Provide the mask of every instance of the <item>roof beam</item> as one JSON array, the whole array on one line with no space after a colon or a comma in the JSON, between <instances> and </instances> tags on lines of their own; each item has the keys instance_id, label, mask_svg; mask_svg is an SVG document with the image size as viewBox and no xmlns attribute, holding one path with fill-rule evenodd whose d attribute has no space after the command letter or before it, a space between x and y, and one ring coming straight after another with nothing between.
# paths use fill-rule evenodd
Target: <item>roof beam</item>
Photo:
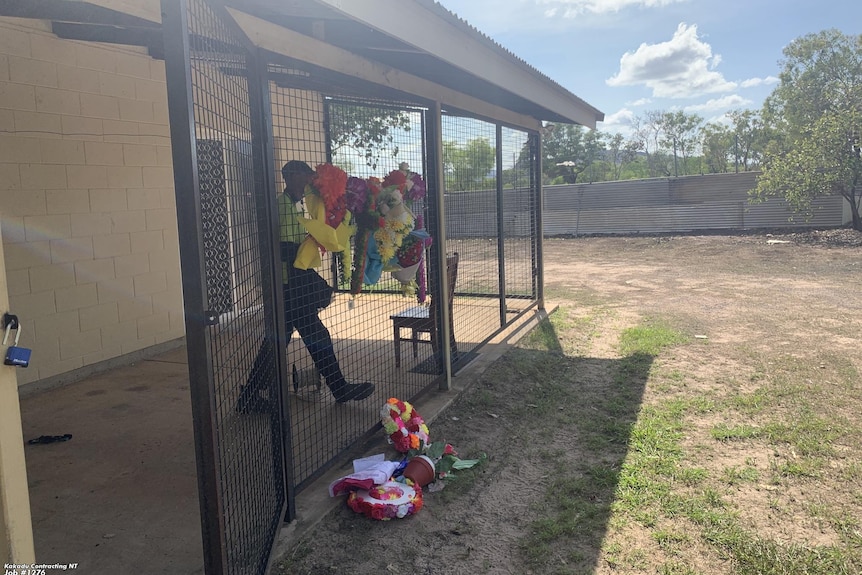
<instances>
[{"instance_id":1,"label":"roof beam","mask_svg":"<svg viewBox=\"0 0 862 575\"><path fill-rule=\"evenodd\" d=\"M150 48L161 48L162 42L162 32L159 26L150 28L138 27L126 27L92 24L84 24L53 21L52 30L54 34L61 38L68 39L128 45L142 46Z\"/></svg>"},{"instance_id":2,"label":"roof beam","mask_svg":"<svg viewBox=\"0 0 862 575\"><path fill-rule=\"evenodd\" d=\"M158 27L158 21L154 21L115 9L119 3L115 0L102 0L99 6L99 0L85 2L78 0L1 0L0 5L0 16L26 18L66 22L147 28Z\"/></svg>"},{"instance_id":3,"label":"roof beam","mask_svg":"<svg viewBox=\"0 0 862 575\"><path fill-rule=\"evenodd\" d=\"M482 42L472 38L461 29L439 17L439 15L416 2L406 2L402 0L315 0L355 20L428 53L448 63L545 108L569 118L575 122L594 129L597 121L603 120L604 114L538 72L530 70L527 64L513 56L504 55L502 48L493 46L492 41Z\"/></svg>"},{"instance_id":4,"label":"roof beam","mask_svg":"<svg viewBox=\"0 0 862 575\"><path fill-rule=\"evenodd\" d=\"M516 127L534 131L542 128L539 119L500 107L399 70L365 59L350 52L232 8L227 9L252 42L259 47L284 56L328 69L347 76L370 82L471 113Z\"/></svg>"}]
</instances>

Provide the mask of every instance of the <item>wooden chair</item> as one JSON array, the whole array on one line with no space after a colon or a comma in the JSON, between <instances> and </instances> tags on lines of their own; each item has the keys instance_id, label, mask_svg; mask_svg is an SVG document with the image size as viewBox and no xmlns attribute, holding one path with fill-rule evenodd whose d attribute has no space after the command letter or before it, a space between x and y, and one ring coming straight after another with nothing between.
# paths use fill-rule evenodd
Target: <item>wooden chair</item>
<instances>
[{"instance_id":1,"label":"wooden chair","mask_svg":"<svg viewBox=\"0 0 862 575\"><path fill-rule=\"evenodd\" d=\"M395 352L395 365L399 368L401 361L401 342L411 342L413 347L413 358L418 357L418 343L430 343L434 352L439 350L437 323L437 312L435 304L438 298L432 295L430 306L413 306L389 317L393 320ZM457 351L454 337L453 324L453 301L458 269L459 255L457 252L447 258L447 265L450 338L453 355ZM401 328L411 329L411 337L405 338L401 336ZM429 333L429 339L419 338L419 333Z\"/></svg>"}]
</instances>

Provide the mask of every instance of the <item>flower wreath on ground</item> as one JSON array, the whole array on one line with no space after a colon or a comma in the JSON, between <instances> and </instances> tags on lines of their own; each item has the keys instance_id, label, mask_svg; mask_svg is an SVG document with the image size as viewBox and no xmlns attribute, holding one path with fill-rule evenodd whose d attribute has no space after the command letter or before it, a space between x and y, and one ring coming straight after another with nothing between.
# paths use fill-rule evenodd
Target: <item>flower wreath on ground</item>
<instances>
[{"instance_id":1,"label":"flower wreath on ground","mask_svg":"<svg viewBox=\"0 0 862 575\"><path fill-rule=\"evenodd\" d=\"M350 490L346 503L352 510L377 520L403 518L416 513L423 508L423 486L427 485L430 492L437 491L443 488L444 482L439 480L452 478L453 471L472 467L487 459L484 453L479 459L461 460L453 446L445 442L429 443L429 430L423 419L411 404L392 397L380 409L381 422L389 440L401 454L400 462L386 461L384 455L380 454L354 461L354 474L340 479L330 484L330 497Z\"/></svg>"},{"instance_id":2,"label":"flower wreath on ground","mask_svg":"<svg viewBox=\"0 0 862 575\"><path fill-rule=\"evenodd\" d=\"M388 438L396 450L406 455L406 459L422 456L426 457L434 464L435 478L444 479L450 476L453 471L470 468L478 464L484 459L484 455L478 459L462 460L452 445L445 442L430 443L430 432L424 420L410 403L402 401L396 398L390 398L380 411L381 423Z\"/></svg>"},{"instance_id":3,"label":"flower wreath on ground","mask_svg":"<svg viewBox=\"0 0 862 575\"><path fill-rule=\"evenodd\" d=\"M381 422L389 440L399 452L406 453L412 449L419 449L424 445L428 445L429 435L429 430L423 419L410 403L402 401L396 398L389 398L380 411Z\"/></svg>"},{"instance_id":4,"label":"flower wreath on ground","mask_svg":"<svg viewBox=\"0 0 862 575\"><path fill-rule=\"evenodd\" d=\"M402 518L417 513L423 506L422 490L420 486L394 481L389 481L368 490L360 490L351 492L347 500L347 504L352 510L377 520L389 520L395 518Z\"/></svg>"},{"instance_id":5,"label":"flower wreath on ground","mask_svg":"<svg viewBox=\"0 0 862 575\"><path fill-rule=\"evenodd\" d=\"M356 230L351 224L351 215L347 207L347 196L346 192L348 176L342 169L330 164L320 164L316 167L314 176L306 189L304 198L307 216L299 220L309 235L302 243L296 258L296 267L304 269L315 268L321 266L321 253L328 251L334 253L341 253L343 269L349 271L351 267L351 256L349 248L350 238Z\"/></svg>"}]
</instances>

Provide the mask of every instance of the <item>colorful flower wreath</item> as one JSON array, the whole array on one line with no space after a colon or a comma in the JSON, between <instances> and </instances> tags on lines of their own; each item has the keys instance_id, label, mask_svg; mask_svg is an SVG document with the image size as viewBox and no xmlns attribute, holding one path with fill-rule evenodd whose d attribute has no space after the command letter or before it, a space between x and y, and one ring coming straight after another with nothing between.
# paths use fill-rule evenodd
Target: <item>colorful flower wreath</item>
<instances>
[{"instance_id":1,"label":"colorful flower wreath","mask_svg":"<svg viewBox=\"0 0 862 575\"><path fill-rule=\"evenodd\" d=\"M412 449L419 449L428 444L429 436L428 428L422 418L410 403L402 401L391 397L381 409L381 422L390 440L399 452L405 453Z\"/></svg>"},{"instance_id":2,"label":"colorful flower wreath","mask_svg":"<svg viewBox=\"0 0 862 575\"><path fill-rule=\"evenodd\" d=\"M299 220L309 235L301 245L295 261L295 266L304 270L321 266L321 252L341 253L344 269L351 270L351 254L349 248L349 241L355 230L351 223L351 217L347 209L346 191L348 179L346 172L331 164L319 164L316 168L314 177L306 189L305 198L307 216Z\"/></svg>"},{"instance_id":3,"label":"colorful flower wreath","mask_svg":"<svg viewBox=\"0 0 862 575\"><path fill-rule=\"evenodd\" d=\"M352 491L347 500L348 506L357 513L361 513L373 519L380 520L389 520L393 518L402 518L417 513L423 507L422 491L420 486L392 481L388 481L369 490Z\"/></svg>"},{"instance_id":4,"label":"colorful flower wreath","mask_svg":"<svg viewBox=\"0 0 862 575\"><path fill-rule=\"evenodd\" d=\"M355 252L353 272L351 278L351 293L360 294L363 285L372 285L378 282L382 271L400 270L406 267L398 262L398 253L408 235L416 229L422 229L421 207L427 192L427 187L420 174L410 171L407 163L401 163L398 169L392 171L381 180L374 177L364 180L352 177L347 179L346 207L353 214L357 229L354 245ZM412 277L402 281L403 285L417 289L412 278L417 274L412 270ZM411 264L422 268L420 260ZM420 279L424 279L424 267L420 273ZM419 216L414 215L414 209L418 209Z\"/></svg>"}]
</instances>

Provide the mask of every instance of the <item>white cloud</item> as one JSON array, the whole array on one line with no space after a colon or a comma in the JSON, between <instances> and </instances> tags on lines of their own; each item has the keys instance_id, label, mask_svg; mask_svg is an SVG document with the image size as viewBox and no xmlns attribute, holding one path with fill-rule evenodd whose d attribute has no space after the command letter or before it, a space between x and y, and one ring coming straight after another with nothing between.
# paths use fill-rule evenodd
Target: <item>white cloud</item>
<instances>
[{"instance_id":1,"label":"white cloud","mask_svg":"<svg viewBox=\"0 0 862 575\"><path fill-rule=\"evenodd\" d=\"M703 42L698 38L696 25L688 26L684 23L680 23L671 40L655 44L641 44L636 51L624 53L620 60L620 68L617 74L605 81L610 86L644 85L651 89L654 97L679 98L689 98L709 93L726 92L736 89L737 85L725 79L722 74L711 69L720 61L720 56L713 55L710 45Z\"/></svg>"},{"instance_id":2,"label":"white cloud","mask_svg":"<svg viewBox=\"0 0 862 575\"><path fill-rule=\"evenodd\" d=\"M742 81L740 84L741 87L746 88L755 87L765 85L770 85L778 83L780 81L777 77L769 76L765 78L753 78Z\"/></svg>"},{"instance_id":3,"label":"white cloud","mask_svg":"<svg viewBox=\"0 0 862 575\"><path fill-rule=\"evenodd\" d=\"M604 121L598 123L597 127L601 132L608 133L619 133L626 137L630 136L632 132L632 123L636 115L633 111L627 108L623 108L612 114L606 115Z\"/></svg>"},{"instance_id":4,"label":"white cloud","mask_svg":"<svg viewBox=\"0 0 862 575\"><path fill-rule=\"evenodd\" d=\"M641 98L639 99L627 104L634 107L640 107L645 106L652 103L652 100L649 98Z\"/></svg>"},{"instance_id":5,"label":"white cloud","mask_svg":"<svg viewBox=\"0 0 862 575\"><path fill-rule=\"evenodd\" d=\"M695 112L700 113L710 113L727 110L746 107L753 103L752 100L744 98L738 95L734 94L715 99L711 99L702 104L691 105L683 107L685 111L691 113Z\"/></svg>"},{"instance_id":6,"label":"white cloud","mask_svg":"<svg viewBox=\"0 0 862 575\"><path fill-rule=\"evenodd\" d=\"M585 13L601 14L606 13L615 13L631 7L640 8L659 8L676 3L685 2L689 0L535 0L538 4L552 6L545 13L546 17L553 17L560 16L564 18L572 18Z\"/></svg>"},{"instance_id":7,"label":"white cloud","mask_svg":"<svg viewBox=\"0 0 862 575\"><path fill-rule=\"evenodd\" d=\"M635 113L627 108L623 108L612 114L605 116L605 120L601 123L606 127L610 125L630 125L635 116Z\"/></svg>"}]
</instances>

